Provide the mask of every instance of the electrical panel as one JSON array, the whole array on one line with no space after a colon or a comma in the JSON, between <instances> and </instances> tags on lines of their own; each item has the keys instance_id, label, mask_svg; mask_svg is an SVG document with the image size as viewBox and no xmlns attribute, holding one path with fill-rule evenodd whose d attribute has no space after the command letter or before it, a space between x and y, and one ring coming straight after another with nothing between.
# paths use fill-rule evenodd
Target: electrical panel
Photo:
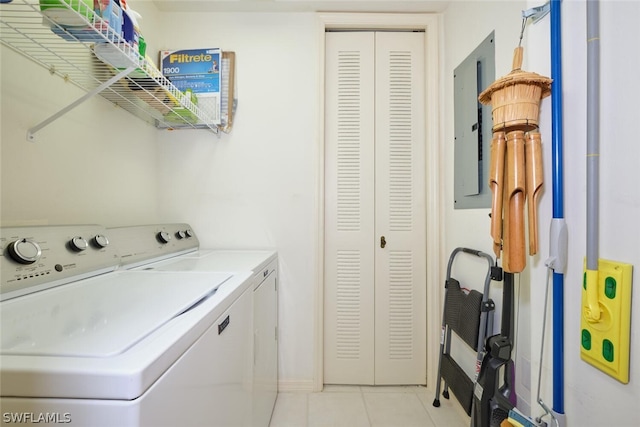
<instances>
[{"instance_id":1,"label":"electrical panel","mask_svg":"<svg viewBox=\"0 0 640 427\"><path fill-rule=\"evenodd\" d=\"M495 54L494 31L454 70L454 129L455 133L454 162L454 209L485 208L491 208L491 192L488 186L489 160L489 151L492 134L492 123L491 106L481 105L478 100L478 95L495 80Z\"/></svg>"}]
</instances>

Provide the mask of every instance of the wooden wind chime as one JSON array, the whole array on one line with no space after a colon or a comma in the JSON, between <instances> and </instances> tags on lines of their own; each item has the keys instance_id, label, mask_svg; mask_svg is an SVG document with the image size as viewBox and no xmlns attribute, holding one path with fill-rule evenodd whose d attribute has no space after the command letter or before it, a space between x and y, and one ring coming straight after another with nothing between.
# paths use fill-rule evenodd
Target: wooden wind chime
<instances>
[{"instance_id":1,"label":"wooden wind chime","mask_svg":"<svg viewBox=\"0 0 640 427\"><path fill-rule=\"evenodd\" d=\"M491 231L494 252L497 258L503 257L503 269L510 273L519 273L526 267L525 202L528 210L529 255L535 255L538 249L537 226L537 203L543 183L542 154L541 136L538 130L539 106L542 99L551 94L551 79L537 74L521 70L523 47L516 47L514 54L512 72L497 80L479 95L478 99L483 104L492 104L493 132L490 153L489 186L492 192Z\"/></svg>"}]
</instances>

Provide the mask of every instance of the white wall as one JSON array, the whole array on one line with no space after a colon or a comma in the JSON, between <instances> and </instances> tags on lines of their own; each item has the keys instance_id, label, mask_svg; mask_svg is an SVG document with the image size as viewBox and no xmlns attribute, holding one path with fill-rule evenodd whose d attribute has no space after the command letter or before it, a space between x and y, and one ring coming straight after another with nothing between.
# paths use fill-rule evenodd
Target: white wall
<instances>
[{"instance_id":1,"label":"white wall","mask_svg":"<svg viewBox=\"0 0 640 427\"><path fill-rule=\"evenodd\" d=\"M82 91L3 46L0 52L1 79L0 84L1 106L1 157L0 178L1 188L0 219L3 226L38 224L97 223L107 226L141 224L161 221L158 215L157 158L158 145L156 141L159 131L97 96L88 100L36 133L36 142L27 142L26 131L84 95ZM143 14L142 29L158 33L156 9L150 2L141 0L133 6ZM151 36L150 49L157 49L155 40Z\"/></svg>"},{"instance_id":2,"label":"white wall","mask_svg":"<svg viewBox=\"0 0 640 427\"><path fill-rule=\"evenodd\" d=\"M633 426L640 424L640 417L636 409L640 396L640 371L637 364L640 344L638 340L631 339L631 364L629 385L623 385L580 360L580 302L583 271L582 267L586 249L586 45L586 2L565 1L562 8L563 24L562 41L563 67L565 173L565 215L570 234L569 245L569 262L565 279L565 410L571 425L590 426L614 425ZM633 264L637 272L640 267L640 224L640 192L636 184L640 181L640 147L637 143L637 123L640 116L636 100L640 94L640 80L625 71L640 69L640 58L635 53L640 33L635 17L640 14L640 3L624 1L601 1L600 37L601 55L600 208L600 258L609 259ZM541 33L536 44L530 49L533 55L549 59L549 44L547 34ZM532 286L532 313L539 313L542 301L542 286ZM631 313L639 313L638 283L636 279ZM632 315L631 331L636 337L640 322L640 316ZM542 209L551 212L550 199L546 198ZM531 282L542 284L543 272L536 272L538 277ZM533 332L532 348L540 343ZM547 399L550 403L549 379L546 385ZM549 64L542 72L550 73ZM550 369L550 363L545 360L545 368Z\"/></svg>"},{"instance_id":3,"label":"white wall","mask_svg":"<svg viewBox=\"0 0 640 427\"><path fill-rule=\"evenodd\" d=\"M569 231L569 260L565 282L565 373L565 410L568 426L634 426L640 424L640 417L635 408L640 400L640 370L633 362L638 359L640 343L632 338L630 382L625 386L580 360L580 325L582 265L585 254L586 154L586 2L564 0L563 5L563 54L565 215ZM640 226L637 221L640 216L639 168L640 148L636 142L636 123L640 117L636 100L640 94L640 83L636 77L640 61L636 53L640 32L634 18L640 14L640 2L602 1L601 6L601 176L600 257L633 264L637 270L640 263ZM545 281L547 273L544 262L548 255L548 233L552 210L551 169L551 104L548 98L542 102L540 129L543 137L545 188L539 204L539 254L528 259L528 267L520 276L520 292L518 338L518 352L516 356L519 406L532 406L533 415L541 415L541 408L535 403L536 385L527 388L523 382L537 382ZM516 46L521 24L520 10L539 5L540 2L475 2L453 2L445 14L445 144L453 139L452 74L454 69L492 29L496 29L496 77L507 74L511 68L512 49ZM452 174L449 170L446 181L451 183L446 192L446 238L444 244L449 249L466 244L490 252L488 209L457 211L453 209ZM524 69L550 76L550 25L548 17L535 25L529 25L525 33L525 52ZM547 331L541 398L551 407L553 401L551 387L551 342ZM449 144L445 149L444 164L453 164L453 147ZM632 315L632 335L640 326L640 320ZM640 302L634 297L632 312L639 313ZM529 375L523 368L530 364Z\"/></svg>"},{"instance_id":4,"label":"white wall","mask_svg":"<svg viewBox=\"0 0 640 427\"><path fill-rule=\"evenodd\" d=\"M98 223L107 226L157 221L156 150L155 137L156 129L131 116L99 97L90 99L35 134L36 142L29 142L26 138L27 130L82 96L82 91L12 51L2 46L0 91L2 108L1 117L1 206L0 217L4 226L16 225L87 223Z\"/></svg>"},{"instance_id":5,"label":"white wall","mask_svg":"<svg viewBox=\"0 0 640 427\"><path fill-rule=\"evenodd\" d=\"M198 233L203 247L268 247L277 249L280 256L279 318L280 330L280 381L285 387L311 389L313 376L313 326L317 220L316 203L316 187L319 110L318 66L319 56L315 15L301 13L248 13L186 14L165 16L165 23L176 36L165 41L165 49L217 47L237 52L238 108L232 133L219 137L204 131L165 132L159 140L159 173L161 213L165 219L189 221Z\"/></svg>"}]
</instances>

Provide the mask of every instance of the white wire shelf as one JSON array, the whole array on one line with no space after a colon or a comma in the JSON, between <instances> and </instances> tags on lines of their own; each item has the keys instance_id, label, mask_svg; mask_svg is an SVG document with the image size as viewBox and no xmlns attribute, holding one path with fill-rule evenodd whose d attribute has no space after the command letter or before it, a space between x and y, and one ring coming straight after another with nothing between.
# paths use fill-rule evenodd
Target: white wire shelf
<instances>
[{"instance_id":1,"label":"white wire shelf","mask_svg":"<svg viewBox=\"0 0 640 427\"><path fill-rule=\"evenodd\" d=\"M75 26L71 29L59 25L49 16L41 12L39 0L15 0L0 5L0 43L28 58L54 74L87 92L84 96L27 131L27 138L33 141L35 133L87 99L97 94L148 123L160 129L180 129L184 128L207 129L218 134L219 127L214 123L215 112L193 103L190 97L178 90L156 67L153 63L142 56L104 21L88 8L78 6L79 0L60 0L60 5L73 19ZM72 4L80 11L72 9Z\"/></svg>"}]
</instances>

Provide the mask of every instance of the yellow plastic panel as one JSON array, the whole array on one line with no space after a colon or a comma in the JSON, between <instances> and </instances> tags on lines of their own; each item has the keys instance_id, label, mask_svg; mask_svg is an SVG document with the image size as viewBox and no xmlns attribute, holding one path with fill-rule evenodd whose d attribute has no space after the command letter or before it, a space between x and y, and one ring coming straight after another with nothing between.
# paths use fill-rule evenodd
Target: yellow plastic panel
<instances>
[{"instance_id":1,"label":"yellow plastic panel","mask_svg":"<svg viewBox=\"0 0 640 427\"><path fill-rule=\"evenodd\" d=\"M598 321L591 321L587 314L588 310L587 286L591 284L591 280L586 280L588 275L585 267L582 295L581 326L581 358L592 365L625 384L629 382L630 330L632 278L633 265L600 259L599 264L596 284L598 288L597 296L601 313Z\"/></svg>"}]
</instances>

